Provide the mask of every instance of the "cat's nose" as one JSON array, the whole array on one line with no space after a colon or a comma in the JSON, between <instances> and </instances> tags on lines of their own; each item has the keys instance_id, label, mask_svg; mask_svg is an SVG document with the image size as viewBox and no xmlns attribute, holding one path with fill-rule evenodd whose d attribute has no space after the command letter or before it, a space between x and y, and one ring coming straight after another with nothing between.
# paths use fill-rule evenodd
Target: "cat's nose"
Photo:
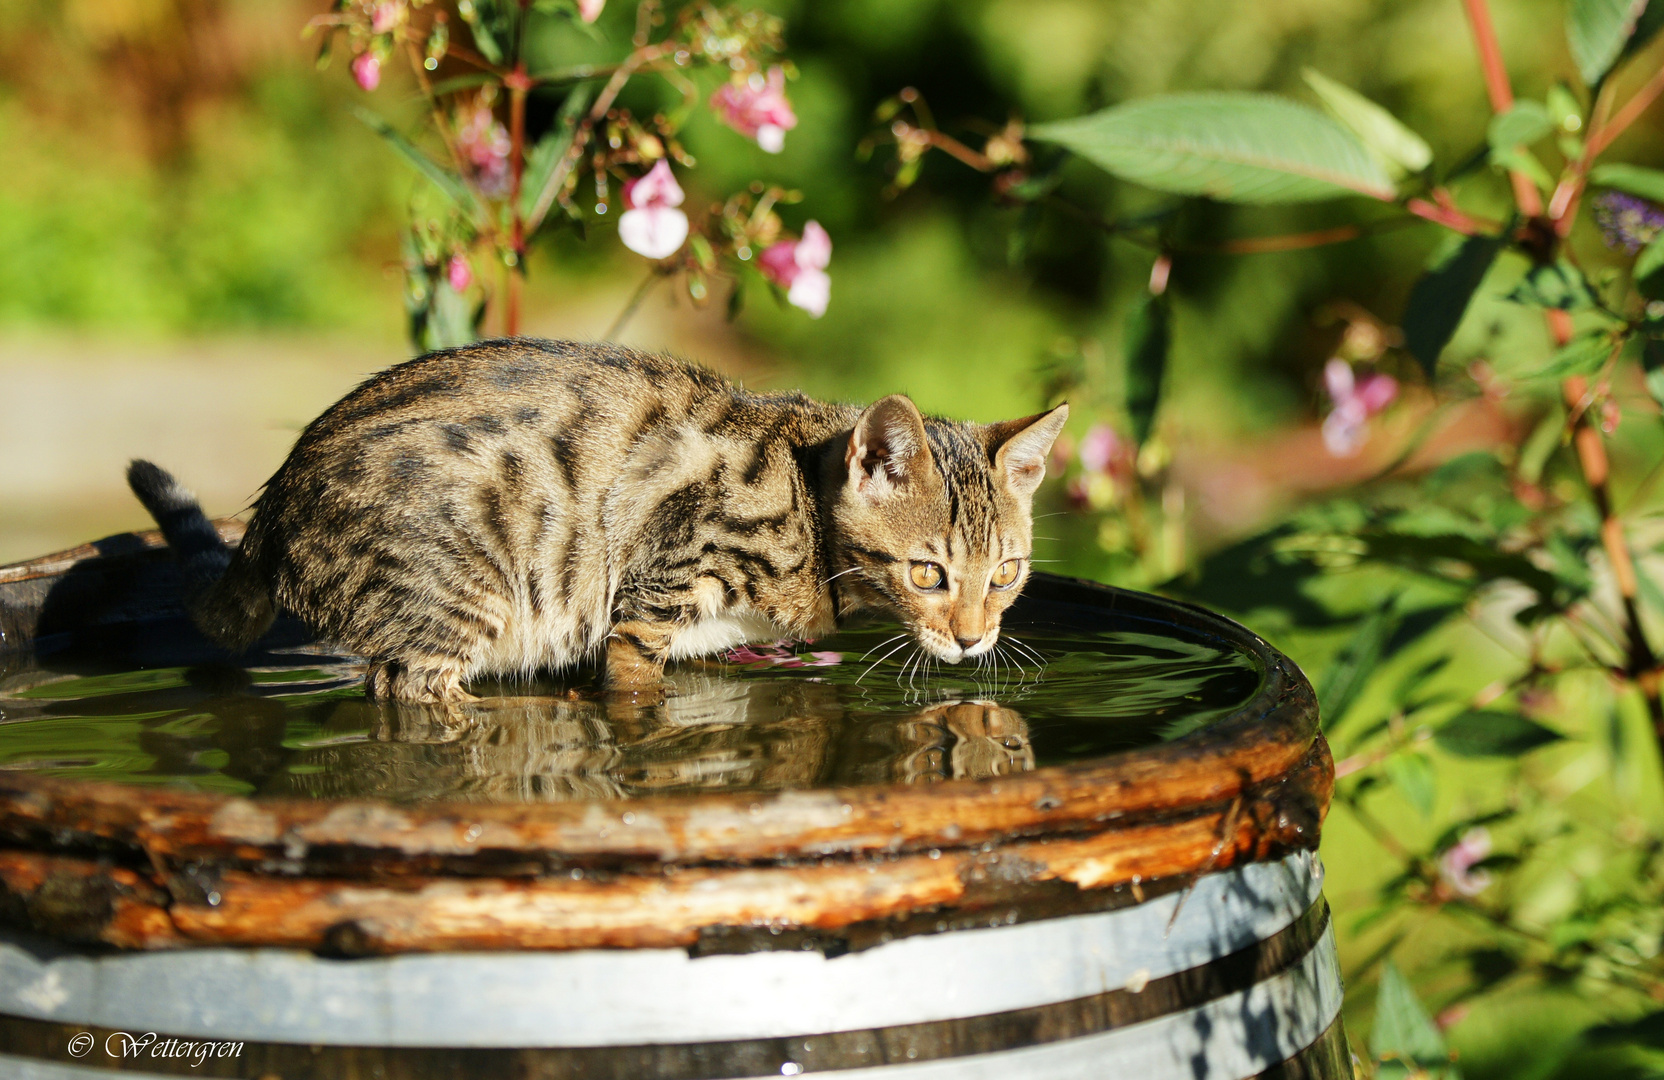
<instances>
[{"instance_id":1,"label":"cat's nose","mask_svg":"<svg viewBox=\"0 0 1664 1080\"><path fill-rule=\"evenodd\" d=\"M969 638L963 637L954 638L962 650L968 651L979 643L981 639L980 637Z\"/></svg>"}]
</instances>

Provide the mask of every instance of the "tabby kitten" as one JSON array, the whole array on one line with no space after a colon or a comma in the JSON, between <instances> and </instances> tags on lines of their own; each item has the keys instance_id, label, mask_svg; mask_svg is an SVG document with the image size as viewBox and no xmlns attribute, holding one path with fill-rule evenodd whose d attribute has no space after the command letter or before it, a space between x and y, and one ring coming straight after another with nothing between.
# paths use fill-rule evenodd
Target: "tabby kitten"
<instances>
[{"instance_id":1,"label":"tabby kitten","mask_svg":"<svg viewBox=\"0 0 1664 1080\"><path fill-rule=\"evenodd\" d=\"M241 545L233 552L222 542L193 497L162 469L135 460L127 479L182 561L188 610L208 637L239 651L258 640L281 608L370 661L366 685L370 697L429 703L464 700L471 677L563 667L604 651L608 685L623 690L655 686L667 660L707 655L750 641L824 636L850 611L876 607L897 616L928 653L951 664L989 652L1029 570L1032 498L1068 408L988 426L925 418L905 395L891 395L866 408L818 402L799 394L756 394L696 365L608 345L513 339L432 353L373 376L309 425L259 498Z\"/></svg>"}]
</instances>

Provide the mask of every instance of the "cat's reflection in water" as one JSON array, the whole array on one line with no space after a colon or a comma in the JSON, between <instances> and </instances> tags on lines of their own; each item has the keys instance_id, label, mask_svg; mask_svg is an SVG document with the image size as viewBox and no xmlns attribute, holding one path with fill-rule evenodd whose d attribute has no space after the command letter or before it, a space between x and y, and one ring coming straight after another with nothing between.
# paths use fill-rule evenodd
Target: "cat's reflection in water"
<instances>
[{"instance_id":1,"label":"cat's reflection in water","mask_svg":"<svg viewBox=\"0 0 1664 1080\"><path fill-rule=\"evenodd\" d=\"M637 706L582 698L499 696L442 708L342 701L328 727L363 735L299 752L271 794L291 793L319 797L376 797L410 801L434 799L504 802L610 799L716 790L760 792L857 783L912 783L990 777L1034 768L1026 723L1017 712L987 701L946 701L903 714L852 711L835 685L798 679L732 679L685 673L672 676L664 699Z\"/></svg>"}]
</instances>

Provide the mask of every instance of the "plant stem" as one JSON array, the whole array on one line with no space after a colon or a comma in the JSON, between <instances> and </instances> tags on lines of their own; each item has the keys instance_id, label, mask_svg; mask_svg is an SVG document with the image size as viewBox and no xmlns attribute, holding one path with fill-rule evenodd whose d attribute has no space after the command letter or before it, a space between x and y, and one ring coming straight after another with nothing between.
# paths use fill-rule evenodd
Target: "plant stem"
<instances>
[{"instance_id":1,"label":"plant stem","mask_svg":"<svg viewBox=\"0 0 1664 1080\"><path fill-rule=\"evenodd\" d=\"M1579 464L1601 521L1600 537L1615 579L1623 608L1626 663L1623 675L1638 683L1660 746L1664 749L1664 702L1661 698L1657 657L1645 635L1638 607L1638 581L1633 561L1623 534L1622 523L1614 511L1609 482L1609 462L1598 427L1591 422L1585 402L1589 386L1583 376L1571 376L1561 384L1573 429L1572 437ZM1570 337L1569 319L1550 320L1558 345Z\"/></svg>"},{"instance_id":2,"label":"plant stem","mask_svg":"<svg viewBox=\"0 0 1664 1080\"><path fill-rule=\"evenodd\" d=\"M603 340L614 341L636 313L650 290L662 275L655 269L650 271L633 292L626 305L603 336Z\"/></svg>"},{"instance_id":3,"label":"plant stem","mask_svg":"<svg viewBox=\"0 0 1664 1080\"><path fill-rule=\"evenodd\" d=\"M521 298L521 280L523 276L526 242L525 220L521 210L521 194L525 164L525 111L527 95L530 85L523 62L519 62L504 82L510 89L511 181L509 204L511 224L511 245L515 262L510 268L503 323L506 337L516 337L519 331Z\"/></svg>"},{"instance_id":4,"label":"plant stem","mask_svg":"<svg viewBox=\"0 0 1664 1080\"><path fill-rule=\"evenodd\" d=\"M1586 158L1592 160L1641 116L1644 112L1664 91L1664 67L1661 67L1612 118L1609 122L1590 134L1586 147Z\"/></svg>"},{"instance_id":5,"label":"plant stem","mask_svg":"<svg viewBox=\"0 0 1664 1080\"><path fill-rule=\"evenodd\" d=\"M1493 112L1500 115L1513 107L1513 99L1510 84L1486 0L1464 0L1464 5L1473 33ZM1516 203L1526 217L1538 217L1544 212L1541 195L1530 178L1517 170L1509 172Z\"/></svg>"},{"instance_id":6,"label":"plant stem","mask_svg":"<svg viewBox=\"0 0 1664 1080\"><path fill-rule=\"evenodd\" d=\"M551 172L540 193L537 201L525 219L528 232L534 232L547 214L571 170L581 158L596 123L604 119L612 104L630 78L640 69L674 51L673 43L661 42L661 44L639 47L616 68L584 118L576 127L566 153Z\"/></svg>"},{"instance_id":7,"label":"plant stem","mask_svg":"<svg viewBox=\"0 0 1664 1080\"><path fill-rule=\"evenodd\" d=\"M1406 201L1405 208L1413 215L1444 226L1464 235L1473 236L1483 231L1479 222L1452 206L1437 205L1419 198L1412 198Z\"/></svg>"}]
</instances>

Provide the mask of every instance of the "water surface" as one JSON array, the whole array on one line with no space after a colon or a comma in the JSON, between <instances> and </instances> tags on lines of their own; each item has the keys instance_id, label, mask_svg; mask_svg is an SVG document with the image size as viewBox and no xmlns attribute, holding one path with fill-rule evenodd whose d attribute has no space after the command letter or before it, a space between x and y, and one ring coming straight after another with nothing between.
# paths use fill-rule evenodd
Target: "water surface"
<instances>
[{"instance_id":1,"label":"water surface","mask_svg":"<svg viewBox=\"0 0 1664 1080\"><path fill-rule=\"evenodd\" d=\"M137 669L83 664L26 668L0 679L0 768L70 777L254 795L516 802L641 796L714 790L766 792L790 788L986 777L1113 754L1181 736L1231 713L1256 691L1264 677L1251 656L1224 642L1175 635L1163 624L1124 620L1125 626L1098 632L1014 626L995 661L955 666L925 664L898 628L873 623L820 641L738 650L722 661L685 662L670 669L664 695L617 698L601 692L594 669L530 681L474 684L478 702L448 708L374 705L361 696L362 666L311 647L263 654L250 667L226 663Z\"/></svg>"}]
</instances>

